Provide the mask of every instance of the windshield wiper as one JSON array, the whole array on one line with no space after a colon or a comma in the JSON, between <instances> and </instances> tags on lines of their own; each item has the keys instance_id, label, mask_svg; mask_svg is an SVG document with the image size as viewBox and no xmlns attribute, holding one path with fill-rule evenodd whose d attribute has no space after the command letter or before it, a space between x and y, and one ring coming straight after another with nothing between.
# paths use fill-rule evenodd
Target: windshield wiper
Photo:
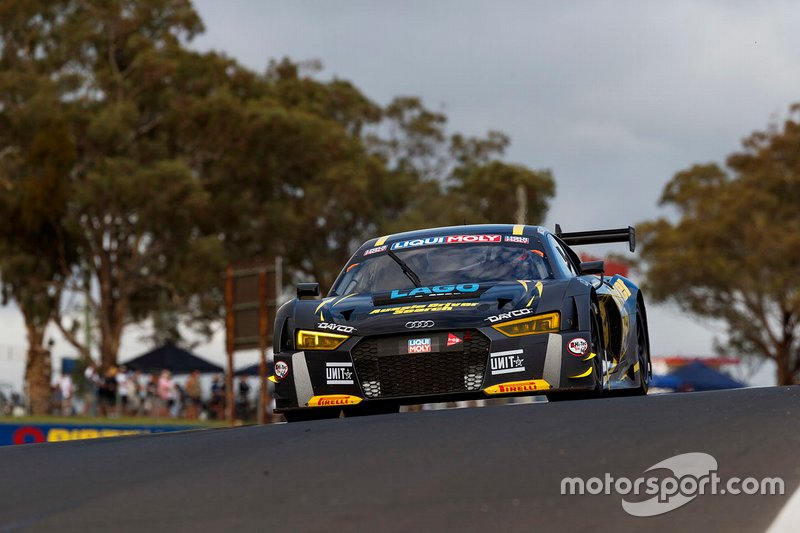
<instances>
[{"instance_id":1,"label":"windshield wiper","mask_svg":"<svg viewBox=\"0 0 800 533\"><path fill-rule=\"evenodd\" d=\"M405 275L412 281L416 287L421 287L421 282L419 276L401 259L397 256L395 252L391 250L387 250L387 255L393 259L400 267Z\"/></svg>"}]
</instances>

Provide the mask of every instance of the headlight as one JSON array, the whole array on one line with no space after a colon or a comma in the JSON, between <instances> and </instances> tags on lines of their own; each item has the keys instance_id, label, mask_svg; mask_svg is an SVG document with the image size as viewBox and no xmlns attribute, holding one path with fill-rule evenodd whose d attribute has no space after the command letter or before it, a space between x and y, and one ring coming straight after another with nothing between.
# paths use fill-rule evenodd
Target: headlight
<instances>
[{"instance_id":1,"label":"headlight","mask_svg":"<svg viewBox=\"0 0 800 533\"><path fill-rule=\"evenodd\" d=\"M298 330L296 336L296 347L299 349L322 350L335 350L351 336L331 333L302 330Z\"/></svg>"},{"instance_id":2,"label":"headlight","mask_svg":"<svg viewBox=\"0 0 800 533\"><path fill-rule=\"evenodd\" d=\"M560 315L557 311L552 313L544 314L531 317L514 320L491 326L496 330L509 337L515 337L534 334L554 332L559 331L560 325Z\"/></svg>"}]
</instances>

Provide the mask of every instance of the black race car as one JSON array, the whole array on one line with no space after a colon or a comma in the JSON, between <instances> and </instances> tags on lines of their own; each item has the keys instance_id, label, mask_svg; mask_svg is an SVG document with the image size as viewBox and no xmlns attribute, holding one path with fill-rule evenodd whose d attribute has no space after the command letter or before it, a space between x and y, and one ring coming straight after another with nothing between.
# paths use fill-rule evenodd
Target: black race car
<instances>
[{"instance_id":1,"label":"black race car","mask_svg":"<svg viewBox=\"0 0 800 533\"><path fill-rule=\"evenodd\" d=\"M276 314L274 352L276 410L291 421L398 411L400 405L527 395L546 394L549 401L627 394L646 394L651 375L647 321L643 297L637 286L622 276L605 277L603 261L582 262L570 246L627 241L632 252L636 242L633 228L563 234L557 225L555 234L542 227L517 225L476 225L429 229L382 237L365 242L342 270L327 296L320 300L318 283L298 284L297 298L283 305Z\"/></svg>"}]
</instances>

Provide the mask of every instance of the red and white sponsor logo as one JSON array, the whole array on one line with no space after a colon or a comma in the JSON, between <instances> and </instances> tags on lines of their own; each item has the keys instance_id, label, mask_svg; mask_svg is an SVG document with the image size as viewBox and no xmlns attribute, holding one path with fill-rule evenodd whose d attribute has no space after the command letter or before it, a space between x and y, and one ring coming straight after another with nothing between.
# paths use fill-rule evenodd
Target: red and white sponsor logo
<instances>
[{"instance_id":1,"label":"red and white sponsor logo","mask_svg":"<svg viewBox=\"0 0 800 533\"><path fill-rule=\"evenodd\" d=\"M289 372L289 368L287 363L283 361L277 361L275 364L275 375L278 379L282 379L286 377Z\"/></svg>"},{"instance_id":2,"label":"red and white sponsor logo","mask_svg":"<svg viewBox=\"0 0 800 533\"><path fill-rule=\"evenodd\" d=\"M453 236L448 236L445 241L447 244L456 243L500 243L502 239L502 235L457 235Z\"/></svg>"},{"instance_id":3,"label":"red and white sponsor logo","mask_svg":"<svg viewBox=\"0 0 800 533\"><path fill-rule=\"evenodd\" d=\"M447 346L449 347L463 342L463 340L456 335L452 333L448 333Z\"/></svg>"},{"instance_id":4,"label":"red and white sponsor logo","mask_svg":"<svg viewBox=\"0 0 800 533\"><path fill-rule=\"evenodd\" d=\"M498 386L498 391L501 393L506 393L527 392L539 390L538 389L536 381L530 381L526 382L519 382L515 384L511 384L507 385L502 384Z\"/></svg>"},{"instance_id":5,"label":"red and white sponsor logo","mask_svg":"<svg viewBox=\"0 0 800 533\"><path fill-rule=\"evenodd\" d=\"M417 339L412 339L408 340L408 353L427 353L432 351L432 346L430 338L421 338Z\"/></svg>"},{"instance_id":6,"label":"red and white sponsor logo","mask_svg":"<svg viewBox=\"0 0 800 533\"><path fill-rule=\"evenodd\" d=\"M570 353L576 356L580 356L585 355L588 349L588 344L586 340L582 338L576 338L568 342L567 348Z\"/></svg>"},{"instance_id":7,"label":"red and white sponsor logo","mask_svg":"<svg viewBox=\"0 0 800 533\"><path fill-rule=\"evenodd\" d=\"M387 249L387 245L382 245L384 246L380 246L372 248L366 250L363 255L365 256L386 251Z\"/></svg>"}]
</instances>

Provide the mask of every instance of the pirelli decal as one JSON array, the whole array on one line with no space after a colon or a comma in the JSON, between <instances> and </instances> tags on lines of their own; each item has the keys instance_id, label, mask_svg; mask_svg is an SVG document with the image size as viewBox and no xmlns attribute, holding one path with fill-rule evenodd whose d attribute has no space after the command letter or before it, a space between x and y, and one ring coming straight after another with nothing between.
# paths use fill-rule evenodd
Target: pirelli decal
<instances>
[{"instance_id":1,"label":"pirelli decal","mask_svg":"<svg viewBox=\"0 0 800 533\"><path fill-rule=\"evenodd\" d=\"M308 401L307 405L310 407L338 406L355 405L361 402L362 398L350 395L323 395L319 396L314 396Z\"/></svg>"},{"instance_id":2,"label":"pirelli decal","mask_svg":"<svg viewBox=\"0 0 800 533\"><path fill-rule=\"evenodd\" d=\"M484 391L485 394L490 395L524 393L551 389L550 383L543 379L534 380L516 381L503 383L487 387Z\"/></svg>"}]
</instances>

